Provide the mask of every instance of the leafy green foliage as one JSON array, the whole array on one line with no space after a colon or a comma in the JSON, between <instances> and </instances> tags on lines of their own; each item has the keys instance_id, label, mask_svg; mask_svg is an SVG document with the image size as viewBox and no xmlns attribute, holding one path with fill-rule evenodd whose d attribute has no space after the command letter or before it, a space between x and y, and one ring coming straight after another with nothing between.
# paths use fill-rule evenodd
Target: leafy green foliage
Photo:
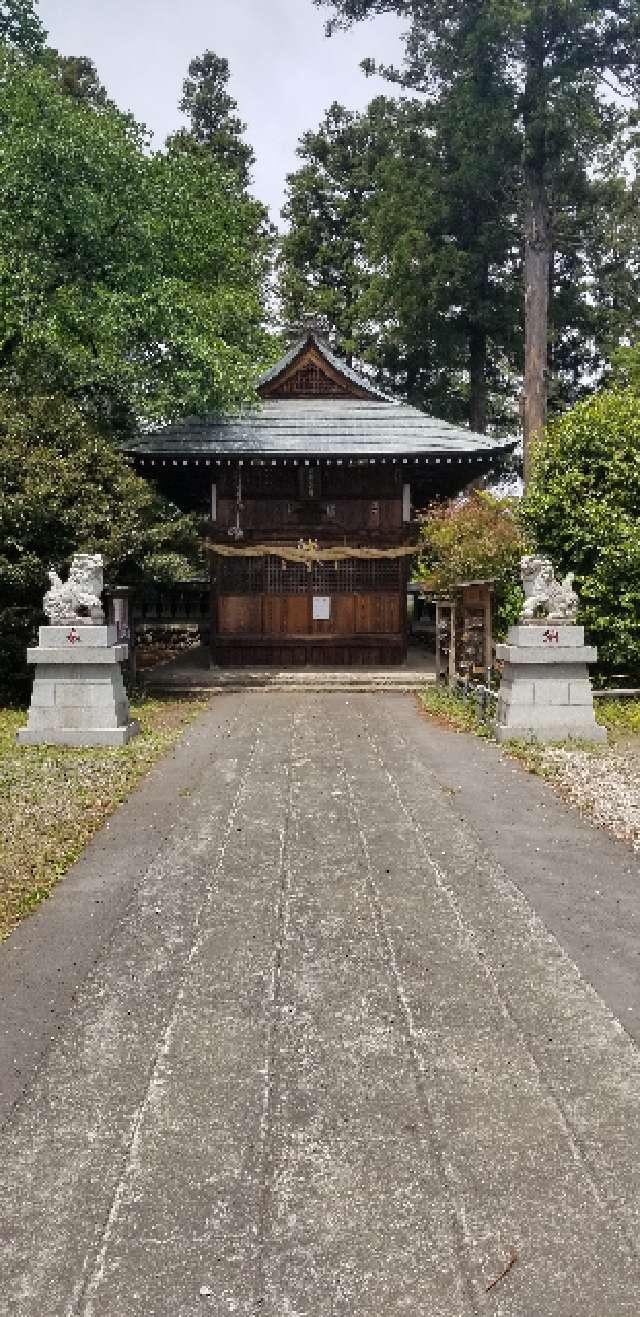
<instances>
[{"instance_id":1,"label":"leafy green foliage","mask_svg":"<svg viewBox=\"0 0 640 1317\"><path fill-rule=\"evenodd\" d=\"M471 732L486 739L490 735L488 719L482 716L473 700L464 698L460 692L449 686L438 684L434 684L421 691L419 697L420 704L424 712L444 724L459 731Z\"/></svg>"},{"instance_id":2,"label":"leafy green foliage","mask_svg":"<svg viewBox=\"0 0 640 1317\"><path fill-rule=\"evenodd\" d=\"M382 97L372 103L364 115L349 111L333 102L316 131L305 132L296 151L302 162L301 168L287 177L287 198L283 213L290 226L281 241L280 256L281 292L285 314L295 324L305 315L312 315L324 322L340 353L350 361L355 353L361 356L366 343L373 344L373 337L368 334L360 299L368 283L369 255L366 238L367 220L376 186L378 165L392 153L398 113L395 103Z\"/></svg>"},{"instance_id":3,"label":"leafy green foliage","mask_svg":"<svg viewBox=\"0 0 640 1317\"><path fill-rule=\"evenodd\" d=\"M196 522L162 499L129 469L114 442L145 421L161 422L178 415L233 409L255 397L255 374L271 355L263 321L271 242L263 208L244 188L251 150L240 142L235 155L222 149L221 137L205 139L205 98L212 95L211 79L218 79L218 128L233 136L243 128L230 113L234 103L223 95L229 68L215 57L190 70L202 80L191 84L196 149L152 153L143 129L109 102L92 61L51 50L29 0L0 0L0 634L0 686L25 689L25 649L37 625L49 566L64 568L76 550L102 551L109 579L123 583L176 580L201 566Z\"/></svg>"},{"instance_id":4,"label":"leafy green foliage","mask_svg":"<svg viewBox=\"0 0 640 1317\"><path fill-rule=\"evenodd\" d=\"M475 428L484 429L488 419L505 419L501 396L513 386L507 370L517 342L518 293L513 274L514 220L514 170L519 150L506 98L488 114L482 142L468 130L482 115L475 94L465 82L444 110L415 100L395 101L378 96L361 115L333 104L317 130L303 135L298 152L304 164L288 178L288 194L284 212L290 226L281 243L281 291L286 315L295 322L305 312L320 315L343 355L361 357L375 367L379 384L452 419L468 419Z\"/></svg>"},{"instance_id":5,"label":"leafy green foliage","mask_svg":"<svg viewBox=\"0 0 640 1317\"><path fill-rule=\"evenodd\" d=\"M61 91L45 67L24 67L4 56L0 69L0 386L24 392L64 392L111 430L128 429L140 416L159 420L190 411L204 412L233 407L253 396L254 374L267 349L262 320L268 249L261 207L246 196L236 179L207 156L148 154L142 129L110 106L96 108Z\"/></svg>"},{"instance_id":6,"label":"leafy green foliage","mask_svg":"<svg viewBox=\"0 0 640 1317\"><path fill-rule=\"evenodd\" d=\"M46 32L37 14L33 0L0 0L0 42L18 52L23 56L32 59L40 57L45 50Z\"/></svg>"},{"instance_id":7,"label":"leafy green foliage","mask_svg":"<svg viewBox=\"0 0 640 1317\"><path fill-rule=\"evenodd\" d=\"M488 421L502 425L513 419L508 395L513 393L520 351L519 294L516 259L515 180L519 146L507 95L498 78L488 79L488 86L480 90L475 77L461 78L438 104L403 103L399 128L378 174L368 226L369 260L376 272L364 302L371 321L384 325L381 349L385 366L398 372L408 398L454 420L467 420L475 430L485 431Z\"/></svg>"},{"instance_id":8,"label":"leafy green foliage","mask_svg":"<svg viewBox=\"0 0 640 1317\"><path fill-rule=\"evenodd\" d=\"M599 651L599 662L605 670L640 673L640 397L630 390L604 391L582 402L551 424L534 452L533 474L522 508L523 521L540 551L550 554L558 571L574 570L580 601L580 618Z\"/></svg>"},{"instance_id":9,"label":"leafy green foliage","mask_svg":"<svg viewBox=\"0 0 640 1317\"><path fill-rule=\"evenodd\" d=\"M107 578L120 583L184 578L192 574L199 552L196 521L159 498L152 486L134 473L111 442L98 433L68 401L61 396L35 397L19 410L14 397L5 394L0 396L0 630L3 640L0 661L0 687L25 687L24 651L41 616L41 601L48 584L48 567L65 568L74 552L85 550L104 554Z\"/></svg>"},{"instance_id":10,"label":"leafy green foliage","mask_svg":"<svg viewBox=\"0 0 640 1317\"><path fill-rule=\"evenodd\" d=\"M169 137L167 144L171 151L204 149L211 158L236 175L244 188L248 185L255 157L251 146L242 139L247 126L235 113L238 105L228 92L230 74L228 60L208 50L190 62L187 79L183 82L183 93L179 108L190 120L189 130L182 129Z\"/></svg>"},{"instance_id":11,"label":"leafy green foliage","mask_svg":"<svg viewBox=\"0 0 640 1317\"><path fill-rule=\"evenodd\" d=\"M519 523L516 500L496 497L484 491L476 491L469 497L434 506L424 517L421 524L421 550L419 575L428 580L431 588L445 594L454 583L467 580L495 579L495 634L502 635L519 614L523 598L519 583L521 555L526 551L523 534Z\"/></svg>"},{"instance_id":12,"label":"leafy green foliage","mask_svg":"<svg viewBox=\"0 0 640 1317\"><path fill-rule=\"evenodd\" d=\"M60 90L76 101L97 108L109 105L113 108L113 103L109 101L106 90L101 82L95 65L92 60L84 56L64 56L50 49L47 53L45 62L58 81Z\"/></svg>"},{"instance_id":13,"label":"leafy green foliage","mask_svg":"<svg viewBox=\"0 0 640 1317\"><path fill-rule=\"evenodd\" d=\"M624 248L631 214L620 155L628 145L626 103L638 103L640 12L631 0L568 0L561 8L552 0L539 0L537 4L436 0L314 0L332 12L329 28L349 25L381 12L396 13L406 24L404 58L400 69L362 62L366 72L378 71L405 88L423 93L434 114L435 131L441 134L444 174L449 166L458 188L464 222L461 251L468 250L467 292L477 289L475 301L452 298L452 307L473 308L477 356L481 359L482 335L488 340L487 383L507 383L521 352L526 356L524 411L525 436L536 432L544 422L548 376L552 377L552 404L558 408L579 394L586 374L601 369L608 350L637 328L637 276L634 271L632 298L624 279ZM519 272L521 247L525 256L527 339L509 346L510 295L498 313L501 336L496 342L490 318L495 292L509 293L509 272L490 255L493 242L518 225L522 240L511 244L511 277ZM512 170L512 149L516 142L520 168ZM547 289L551 294L551 315L547 311ZM457 291L457 271L451 287Z\"/></svg>"},{"instance_id":14,"label":"leafy green foliage","mask_svg":"<svg viewBox=\"0 0 640 1317\"><path fill-rule=\"evenodd\" d=\"M616 740L628 736L640 736L640 699L624 698L607 699L601 698L596 701L596 711L597 721L606 727Z\"/></svg>"}]
</instances>

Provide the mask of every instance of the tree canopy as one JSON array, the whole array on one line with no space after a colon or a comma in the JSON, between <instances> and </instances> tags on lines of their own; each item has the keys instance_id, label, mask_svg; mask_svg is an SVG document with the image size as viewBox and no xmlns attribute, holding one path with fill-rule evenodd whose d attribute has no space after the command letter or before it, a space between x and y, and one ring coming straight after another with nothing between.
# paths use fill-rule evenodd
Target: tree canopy
<instances>
[{"instance_id":1,"label":"tree canopy","mask_svg":"<svg viewBox=\"0 0 640 1317\"><path fill-rule=\"evenodd\" d=\"M19 52L30 59L42 56L46 47L46 31L36 11L34 0L0 0L0 43Z\"/></svg>"},{"instance_id":2,"label":"tree canopy","mask_svg":"<svg viewBox=\"0 0 640 1317\"><path fill-rule=\"evenodd\" d=\"M467 498L461 498L431 507L421 518L419 575L427 581L431 589L446 594L452 586L464 580L492 579L495 583L494 590L495 625L497 636L504 635L509 625L517 620L522 604L523 594L520 584L520 559L525 550L525 538L519 521L517 499L497 497L486 491L475 491Z\"/></svg>"},{"instance_id":3,"label":"tree canopy","mask_svg":"<svg viewBox=\"0 0 640 1317\"><path fill-rule=\"evenodd\" d=\"M424 94L441 112L465 87L473 89L479 114L468 117L469 142L479 148L478 161L489 159L481 146L488 122L495 124L490 89L499 87L522 138L517 212L520 218L524 258L524 417L525 447L545 423L549 369L553 362L548 343L564 304L571 302L571 260L566 261L556 299L554 253L562 242L563 216L567 203L575 221L581 208L576 203L576 181L584 194L594 174L598 153L609 148L625 117L620 107L625 94L637 95L640 12L633 0L574 0L559 8L554 0L537 0L533 5L511 0L506 4L473 0L428 0L315 0L334 12L328 26L348 25L375 13L394 12L406 20L405 57L401 69L381 68L390 79ZM549 317L549 291L553 292L551 321ZM575 245L575 230L567 240Z\"/></svg>"},{"instance_id":4,"label":"tree canopy","mask_svg":"<svg viewBox=\"0 0 640 1317\"><path fill-rule=\"evenodd\" d=\"M517 353L516 227L513 172L518 147L506 116L492 124L493 139L480 154L468 137L467 122L477 111L464 91L441 112L417 100L375 99L362 114L333 105L316 132L305 134L299 146L302 167L290 176L284 213L290 224L281 244L281 286L286 316L295 320L302 311L321 313L341 352L357 356L375 366L380 384L451 419L468 419L476 429L484 429L488 420L503 420L509 363Z\"/></svg>"},{"instance_id":5,"label":"tree canopy","mask_svg":"<svg viewBox=\"0 0 640 1317\"><path fill-rule=\"evenodd\" d=\"M317 130L303 134L297 153L303 162L300 169L288 176L284 216L290 225L281 242L281 292L286 316L295 323L302 314L312 314L324 321L340 352L350 361L354 353L362 354L366 330L362 298L368 284L369 264L367 231L380 163L392 154L398 121L397 109L393 102L380 97L361 115L333 102Z\"/></svg>"},{"instance_id":6,"label":"tree canopy","mask_svg":"<svg viewBox=\"0 0 640 1317\"><path fill-rule=\"evenodd\" d=\"M198 560L199 548L196 519L180 512L158 496L150 483L135 475L111 442L63 395L34 395L17 407L14 394L0 393L0 630L0 689L20 692L28 688L24 654L38 621L42 621L41 606L49 567L63 568L77 550L103 553L109 580L122 583L189 576Z\"/></svg>"},{"instance_id":7,"label":"tree canopy","mask_svg":"<svg viewBox=\"0 0 640 1317\"><path fill-rule=\"evenodd\" d=\"M110 101L91 59L61 55L46 44L46 35L29 0L0 0L0 626L3 637L0 683L25 680L24 651L38 619L49 564L61 568L78 548L103 552L110 578L130 581L184 576L200 559L196 525L136 476L118 449L118 440L137 426L186 414L232 409L254 398L255 375L272 355L264 311L272 240L262 205L250 197L239 161L249 161L250 147L234 156L199 140L194 150L152 150L145 131ZM237 130L228 101L226 126L231 135ZM217 71L223 85L229 72L222 60Z\"/></svg>"},{"instance_id":8,"label":"tree canopy","mask_svg":"<svg viewBox=\"0 0 640 1317\"><path fill-rule=\"evenodd\" d=\"M208 50L189 63L188 75L183 84L183 93L178 107L189 118L189 128L179 130L170 136L167 143L170 150L192 150L203 149L226 169L235 173L244 188L248 185L255 158L253 150L244 139L246 125L236 113L237 103L229 93L230 70L228 60Z\"/></svg>"},{"instance_id":9,"label":"tree canopy","mask_svg":"<svg viewBox=\"0 0 640 1317\"><path fill-rule=\"evenodd\" d=\"M640 465L640 397L634 390L604 390L582 402L552 422L534 450L532 476L522 509L523 522L540 550L549 554L560 572L574 571L580 600L580 618L599 651L599 662L607 671L640 674Z\"/></svg>"},{"instance_id":10,"label":"tree canopy","mask_svg":"<svg viewBox=\"0 0 640 1317\"><path fill-rule=\"evenodd\" d=\"M161 419L180 413L233 407L251 396L256 369L266 350L263 295L268 267L268 245L263 208L248 196L235 175L206 154L149 153L143 130L114 107L64 93L45 65L23 63L0 54L0 385L18 392L62 391L106 425L119 430L141 418Z\"/></svg>"}]
</instances>

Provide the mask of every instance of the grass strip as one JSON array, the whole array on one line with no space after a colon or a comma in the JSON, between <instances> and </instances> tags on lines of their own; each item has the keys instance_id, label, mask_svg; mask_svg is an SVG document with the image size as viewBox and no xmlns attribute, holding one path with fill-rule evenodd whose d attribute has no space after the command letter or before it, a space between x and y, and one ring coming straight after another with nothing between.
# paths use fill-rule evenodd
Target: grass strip
<instances>
[{"instance_id":1,"label":"grass strip","mask_svg":"<svg viewBox=\"0 0 640 1317\"><path fill-rule=\"evenodd\" d=\"M206 701L153 698L132 704L132 716L139 720L142 732L123 748L17 747L14 733L27 722L24 710L0 708L0 834L4 840L0 852L0 940L6 937L17 923L45 899L91 838L159 758L169 750L184 729L206 705Z\"/></svg>"},{"instance_id":2,"label":"grass strip","mask_svg":"<svg viewBox=\"0 0 640 1317\"><path fill-rule=\"evenodd\" d=\"M466 700L458 692L445 685L436 684L421 690L418 697L420 709L443 725L455 730L470 732L485 738L490 736L489 723L478 714L475 703L471 698Z\"/></svg>"},{"instance_id":3,"label":"grass strip","mask_svg":"<svg viewBox=\"0 0 640 1317\"><path fill-rule=\"evenodd\" d=\"M596 720L606 727L615 740L620 736L635 735L640 735L640 699L622 698L607 699L603 697L594 702Z\"/></svg>"}]
</instances>

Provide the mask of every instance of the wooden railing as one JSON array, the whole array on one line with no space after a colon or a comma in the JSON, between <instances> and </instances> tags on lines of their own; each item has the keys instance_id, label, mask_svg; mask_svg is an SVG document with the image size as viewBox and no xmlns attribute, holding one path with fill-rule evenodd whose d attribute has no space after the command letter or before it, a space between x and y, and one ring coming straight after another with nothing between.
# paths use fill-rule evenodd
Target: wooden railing
<instances>
[{"instance_id":1,"label":"wooden railing","mask_svg":"<svg viewBox=\"0 0 640 1317\"><path fill-rule=\"evenodd\" d=\"M210 589L208 581L200 580L191 580L168 585L151 586L135 590L132 595L132 613L134 626L187 624L199 626L209 621L210 611Z\"/></svg>"}]
</instances>

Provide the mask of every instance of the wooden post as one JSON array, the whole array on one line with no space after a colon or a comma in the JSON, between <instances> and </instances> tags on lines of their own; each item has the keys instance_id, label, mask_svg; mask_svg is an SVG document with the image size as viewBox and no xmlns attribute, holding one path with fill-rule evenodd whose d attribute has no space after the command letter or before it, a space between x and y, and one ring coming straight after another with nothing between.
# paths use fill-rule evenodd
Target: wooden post
<instances>
[{"instance_id":1,"label":"wooden post","mask_svg":"<svg viewBox=\"0 0 640 1317\"><path fill-rule=\"evenodd\" d=\"M449 606L450 630L449 658L448 665L448 676L450 684L453 684L456 676L456 604L453 600Z\"/></svg>"},{"instance_id":2,"label":"wooden post","mask_svg":"<svg viewBox=\"0 0 640 1317\"><path fill-rule=\"evenodd\" d=\"M449 682L455 675L455 605L452 601L436 600L436 635L435 658L435 672L437 681L442 674L443 669L441 639L441 627L444 622L444 612L448 609L449 645L448 664L447 668Z\"/></svg>"},{"instance_id":3,"label":"wooden post","mask_svg":"<svg viewBox=\"0 0 640 1317\"><path fill-rule=\"evenodd\" d=\"M402 640L401 662L406 662L408 650L408 634L407 598L409 578L409 559L405 556L400 562L400 570L401 594L399 614Z\"/></svg>"},{"instance_id":4,"label":"wooden post","mask_svg":"<svg viewBox=\"0 0 640 1317\"><path fill-rule=\"evenodd\" d=\"M106 615L107 623L116 627L117 641L128 644L128 656L126 665L127 683L132 688L135 684L137 672L136 663L136 641L135 624L133 614L133 602L131 586L117 586L105 591L106 603Z\"/></svg>"},{"instance_id":5,"label":"wooden post","mask_svg":"<svg viewBox=\"0 0 640 1317\"><path fill-rule=\"evenodd\" d=\"M492 604L493 586L487 586L484 604L484 655L487 685L490 685L493 662L492 616Z\"/></svg>"},{"instance_id":6,"label":"wooden post","mask_svg":"<svg viewBox=\"0 0 640 1317\"><path fill-rule=\"evenodd\" d=\"M524 195L523 206L524 228L525 339L524 395L523 400L523 472L525 487L530 477L532 446L545 430L547 410L550 263L552 255L551 232L546 180L547 144L546 102L548 94L545 60L544 32L534 8L526 30L524 48L526 69L523 103L524 137L523 164Z\"/></svg>"},{"instance_id":7,"label":"wooden post","mask_svg":"<svg viewBox=\"0 0 640 1317\"><path fill-rule=\"evenodd\" d=\"M211 599L210 618L210 662L215 664L216 660L215 650L218 628L218 593L219 587L218 576L220 564L220 557L212 550L209 555L210 567Z\"/></svg>"}]
</instances>

